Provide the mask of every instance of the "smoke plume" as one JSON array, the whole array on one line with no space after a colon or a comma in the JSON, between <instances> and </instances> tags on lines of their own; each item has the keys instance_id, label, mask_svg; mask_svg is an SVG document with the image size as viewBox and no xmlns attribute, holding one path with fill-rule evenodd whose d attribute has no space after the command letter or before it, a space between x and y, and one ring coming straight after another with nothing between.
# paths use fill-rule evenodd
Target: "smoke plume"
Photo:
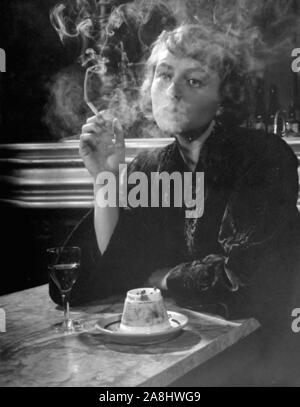
<instances>
[{"instance_id":1,"label":"smoke plume","mask_svg":"<svg viewBox=\"0 0 300 407\"><path fill-rule=\"evenodd\" d=\"M84 91L88 103L94 112L110 107L127 131L129 136L149 136L155 127L152 123L151 129L136 125L136 121L149 125L142 116L139 106L139 89L143 64L150 53L152 44L160 33L186 23L199 24L207 28L207 38L211 37L209 30L217 30L224 39L225 45L234 58L239 59L242 53L246 61L245 70L254 75L268 64L274 63L279 55L290 55L299 27L293 0L188 0L184 2L179 0L139 0L131 1L109 0L70 0L57 5L51 12L51 22L63 42L67 45L68 41L80 41L81 51L78 62L86 72L86 81L79 75L73 75L68 80L69 71L56 74L51 90L51 100L48 106L47 123L53 122L49 118L57 117L55 123L61 123L63 135L70 130L77 132L84 116L89 114L84 101ZM135 134L134 129L138 129L139 134Z\"/></svg>"}]
</instances>

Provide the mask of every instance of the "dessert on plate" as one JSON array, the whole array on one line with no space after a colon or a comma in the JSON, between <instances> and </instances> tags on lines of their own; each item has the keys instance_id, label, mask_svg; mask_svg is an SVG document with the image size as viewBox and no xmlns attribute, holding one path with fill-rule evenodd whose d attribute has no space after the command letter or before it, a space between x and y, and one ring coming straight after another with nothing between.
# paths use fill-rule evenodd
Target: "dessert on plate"
<instances>
[{"instance_id":1,"label":"dessert on plate","mask_svg":"<svg viewBox=\"0 0 300 407\"><path fill-rule=\"evenodd\" d=\"M160 332L171 328L171 325L169 321L168 316L160 290L156 288L141 288L137 289L134 289L127 292L127 296L125 300L120 327L120 331L131 333L151 333Z\"/></svg>"}]
</instances>

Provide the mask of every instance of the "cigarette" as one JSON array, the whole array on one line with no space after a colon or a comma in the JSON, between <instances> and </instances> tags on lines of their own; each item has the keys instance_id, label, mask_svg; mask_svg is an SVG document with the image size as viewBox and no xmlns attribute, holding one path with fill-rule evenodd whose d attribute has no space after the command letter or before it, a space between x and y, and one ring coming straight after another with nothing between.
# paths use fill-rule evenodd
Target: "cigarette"
<instances>
[{"instance_id":1,"label":"cigarette","mask_svg":"<svg viewBox=\"0 0 300 407\"><path fill-rule=\"evenodd\" d=\"M91 67L86 70L84 82L84 101L85 101L87 105L95 115L98 115L99 111L98 110L93 103L89 100L88 96L87 87L88 77L88 73L95 67Z\"/></svg>"},{"instance_id":2,"label":"cigarette","mask_svg":"<svg viewBox=\"0 0 300 407\"><path fill-rule=\"evenodd\" d=\"M92 112L96 115L98 115L99 112L98 111L94 105L88 100L85 99L85 101L88 106Z\"/></svg>"}]
</instances>

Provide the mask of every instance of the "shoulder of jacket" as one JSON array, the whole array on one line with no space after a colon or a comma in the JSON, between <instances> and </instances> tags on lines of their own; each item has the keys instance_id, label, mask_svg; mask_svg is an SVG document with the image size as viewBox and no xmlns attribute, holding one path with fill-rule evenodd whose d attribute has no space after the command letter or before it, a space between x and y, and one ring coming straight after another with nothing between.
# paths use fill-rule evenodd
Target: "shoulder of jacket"
<instances>
[{"instance_id":1,"label":"shoulder of jacket","mask_svg":"<svg viewBox=\"0 0 300 407\"><path fill-rule=\"evenodd\" d=\"M294 165L298 166L298 160L293 150L284 139L275 134L269 133L265 133L264 131L239 127L235 131L236 140L243 142L247 151L255 153L263 159L267 159L271 161L275 161L281 160L289 162L293 162Z\"/></svg>"}]
</instances>

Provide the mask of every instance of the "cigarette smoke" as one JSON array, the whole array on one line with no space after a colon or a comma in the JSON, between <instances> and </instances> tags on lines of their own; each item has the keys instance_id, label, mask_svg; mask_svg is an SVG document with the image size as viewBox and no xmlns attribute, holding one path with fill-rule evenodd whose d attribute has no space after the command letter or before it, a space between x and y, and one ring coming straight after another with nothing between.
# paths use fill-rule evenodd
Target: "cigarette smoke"
<instances>
[{"instance_id":1,"label":"cigarette smoke","mask_svg":"<svg viewBox=\"0 0 300 407\"><path fill-rule=\"evenodd\" d=\"M161 32L188 23L199 24L207 28L207 46L214 47L209 42L210 30L216 30L223 36L225 45L233 60L239 60L242 54L245 61L245 73L255 74L274 62L278 56L289 56L298 32L299 23L292 0L188 0L184 2L179 0L137 0L133 1L109 0L69 0L56 6L51 12L51 22L63 42L80 41L81 51L78 61L84 69L91 69L87 87L88 98L98 110L111 108L131 137L142 137L160 134L154 131L156 127L152 122L148 122L141 113L138 90L141 84L141 67L150 53L152 44ZM48 104L46 119L54 132L65 135L69 132L78 132L83 122L90 113L83 101L83 75L70 75L69 70L56 74L51 87L51 99Z\"/></svg>"},{"instance_id":2,"label":"cigarette smoke","mask_svg":"<svg viewBox=\"0 0 300 407\"><path fill-rule=\"evenodd\" d=\"M49 92L49 99L47 104L45 107L45 114L43 119L45 123L49 128L55 139L70 137L75 134L80 134L81 127L88 114L88 108L82 101L83 88L84 72L74 68L75 67L69 67L56 74L46 86Z\"/></svg>"}]
</instances>

